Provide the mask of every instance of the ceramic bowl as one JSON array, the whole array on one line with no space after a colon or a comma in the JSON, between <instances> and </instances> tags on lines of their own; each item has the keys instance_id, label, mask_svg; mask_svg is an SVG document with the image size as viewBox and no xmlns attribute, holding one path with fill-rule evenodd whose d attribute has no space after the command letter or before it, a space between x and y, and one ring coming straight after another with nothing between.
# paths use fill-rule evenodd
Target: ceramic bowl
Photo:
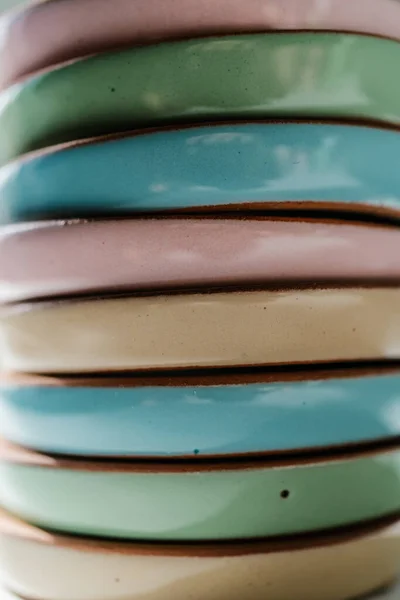
<instances>
[{"instance_id":1,"label":"ceramic bowl","mask_svg":"<svg viewBox=\"0 0 400 600\"><path fill-rule=\"evenodd\" d=\"M2 443L0 458L0 503L5 509L29 522L52 530L87 535L140 540L183 541L244 539L328 530L390 515L400 515L400 451L398 443L373 452L322 455L300 460L294 457L243 462L227 461L152 462L104 461L58 458Z\"/></svg>"},{"instance_id":2,"label":"ceramic bowl","mask_svg":"<svg viewBox=\"0 0 400 600\"><path fill-rule=\"evenodd\" d=\"M367 592L367 596L363 594L359 600L398 600L400 593L400 587L393 584L383 586L380 590L370 593ZM21 600L20 597L9 591L0 589L0 600ZM232 594L229 596L233 598Z\"/></svg>"},{"instance_id":3,"label":"ceramic bowl","mask_svg":"<svg viewBox=\"0 0 400 600\"><path fill-rule=\"evenodd\" d=\"M39 451L69 455L163 457L218 457L268 454L319 449L392 440L400 442L400 423L396 415L400 413L400 374L399 370L373 372L369 369L352 370L306 371L294 373L239 375L167 376L112 378L58 378L3 375L0 381L0 433L4 438Z\"/></svg>"},{"instance_id":4,"label":"ceramic bowl","mask_svg":"<svg viewBox=\"0 0 400 600\"><path fill-rule=\"evenodd\" d=\"M349 3L338 0L321 3L316 0L247 0L246 4L239 0L183 0L163 0L161 7L157 0L114 0L112 4L107 0L81 0L77 2L67 0L63 2L46 2L27 5L19 11L6 14L1 18L2 44L0 63L0 86L5 87L21 77L63 61L120 47L172 39L217 34L239 33L275 29L295 29L308 30L315 29L362 32L400 39L400 9L398 3L392 0L353 0Z\"/></svg>"},{"instance_id":5,"label":"ceramic bowl","mask_svg":"<svg viewBox=\"0 0 400 600\"><path fill-rule=\"evenodd\" d=\"M3 370L36 373L58 373L111 372L139 370L188 368L231 367L400 358L400 317L399 313L400 287L365 287L319 288L314 287L275 290L207 291L196 293L127 296L34 303L3 307L0 312L0 352Z\"/></svg>"},{"instance_id":6,"label":"ceramic bowl","mask_svg":"<svg viewBox=\"0 0 400 600\"><path fill-rule=\"evenodd\" d=\"M125 137L102 138L78 145L72 144L26 157L0 169L0 223L33 220L52 217L71 218L103 214L113 216L148 211L207 207L207 211L265 209L335 210L392 214L398 219L400 203L400 175L397 159L400 153L400 135L398 131L333 123L274 123L269 122L206 126L146 132Z\"/></svg>"},{"instance_id":7,"label":"ceramic bowl","mask_svg":"<svg viewBox=\"0 0 400 600\"><path fill-rule=\"evenodd\" d=\"M272 282L400 280L400 231L396 228L353 225L347 223L291 220L273 220L257 217L228 219L188 218L87 221L74 222L62 221L6 226L0 229L0 302L8 302L101 291L144 290L204 286L214 286Z\"/></svg>"},{"instance_id":8,"label":"ceramic bowl","mask_svg":"<svg viewBox=\"0 0 400 600\"><path fill-rule=\"evenodd\" d=\"M136 47L115 52L95 55L65 63L14 85L0 95L0 164L24 153L58 143L159 124L242 118L285 117L338 117L370 119L399 124L400 120L398 65L400 61L400 43L391 40L351 34L298 32L290 33L245 35L172 42L150 46Z\"/></svg>"},{"instance_id":9,"label":"ceramic bowl","mask_svg":"<svg viewBox=\"0 0 400 600\"><path fill-rule=\"evenodd\" d=\"M196 600L228 598L232 600L265 600L267 590L268 597L274 600L352 600L392 584L399 570L400 548L400 528L395 522L369 525L330 535L246 543L179 545L117 543L64 536L57 536L22 523L3 515L0 525L0 566L5 583L10 589L34 600L118 600L125 598L140 600L146 596L155 600Z\"/></svg>"}]
</instances>

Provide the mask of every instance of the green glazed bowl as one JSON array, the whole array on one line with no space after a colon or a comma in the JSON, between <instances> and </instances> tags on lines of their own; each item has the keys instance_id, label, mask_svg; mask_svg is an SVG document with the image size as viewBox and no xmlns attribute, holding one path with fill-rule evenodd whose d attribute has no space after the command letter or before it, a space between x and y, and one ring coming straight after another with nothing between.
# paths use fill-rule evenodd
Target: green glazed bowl
<instances>
[{"instance_id":1,"label":"green glazed bowl","mask_svg":"<svg viewBox=\"0 0 400 600\"><path fill-rule=\"evenodd\" d=\"M241 35L173 42L92 56L60 65L14 85L0 95L0 164L27 152L61 142L162 124L230 119L274 117L345 117L357 119L369 119L400 123L400 81L398 74L400 59L400 44L391 40L351 34L302 32Z\"/></svg>"},{"instance_id":2,"label":"green glazed bowl","mask_svg":"<svg viewBox=\"0 0 400 600\"><path fill-rule=\"evenodd\" d=\"M98 536L150 540L188 540L235 539L303 533L339 527L391 515L400 511L400 452L398 448L373 453L331 456L296 461L292 459L248 462L219 462L143 463L98 461L88 462L70 459L57 460L49 456L2 445L0 468L0 503L5 509L31 523L53 530Z\"/></svg>"}]
</instances>

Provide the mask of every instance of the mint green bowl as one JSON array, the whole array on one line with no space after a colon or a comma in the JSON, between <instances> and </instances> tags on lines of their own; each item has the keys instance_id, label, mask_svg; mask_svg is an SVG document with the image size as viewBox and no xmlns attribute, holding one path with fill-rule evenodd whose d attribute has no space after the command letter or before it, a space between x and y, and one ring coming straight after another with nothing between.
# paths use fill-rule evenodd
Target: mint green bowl
<instances>
[{"instance_id":1,"label":"mint green bowl","mask_svg":"<svg viewBox=\"0 0 400 600\"><path fill-rule=\"evenodd\" d=\"M330 117L377 120L400 124L400 81L398 74L400 59L400 44L396 41L368 36L330 32L285 32L275 33L227 36L165 43L94 55L59 65L15 84L0 95L0 164L10 160L23 153L53 144L143 127L209 120L303 117L316 119Z\"/></svg>"},{"instance_id":2,"label":"mint green bowl","mask_svg":"<svg viewBox=\"0 0 400 600\"><path fill-rule=\"evenodd\" d=\"M27 521L48 529L86 535L148 540L215 540L272 536L329 529L390 515L400 510L400 449L358 455L316 459L312 462L294 460L245 463L202 462L176 463L85 462L81 460L57 460L48 456L28 452L15 447L3 449L0 467L0 503L4 508Z\"/></svg>"}]
</instances>

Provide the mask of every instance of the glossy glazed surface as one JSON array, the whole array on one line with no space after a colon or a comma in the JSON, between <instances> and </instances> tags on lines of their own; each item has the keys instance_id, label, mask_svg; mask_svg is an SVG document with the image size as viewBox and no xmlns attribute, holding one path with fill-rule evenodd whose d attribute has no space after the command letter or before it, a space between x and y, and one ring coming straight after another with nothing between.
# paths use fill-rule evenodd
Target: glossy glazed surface
<instances>
[{"instance_id":1,"label":"glossy glazed surface","mask_svg":"<svg viewBox=\"0 0 400 600\"><path fill-rule=\"evenodd\" d=\"M400 315L399 310L400 288L344 288L271 291L258 291L127 297L21 305L2 309L0 313L0 354L2 370L47 373L93 372L143 369L193 367L211 367L392 358L400 358Z\"/></svg>"},{"instance_id":2,"label":"glossy glazed surface","mask_svg":"<svg viewBox=\"0 0 400 600\"><path fill-rule=\"evenodd\" d=\"M45 2L28 5L19 11L5 15L0 19L1 42L0 65L0 86L4 87L22 76L63 61L123 46L147 43L174 38L195 37L203 35L258 31L273 29L316 29L371 33L400 39L400 9L398 3L392 0L330 0L323 2L316 0L248 0L244 3L240 0L163 0L162 5L156 0L114 0L112 4L107 0L80 0L76 2L70 0L62 2Z\"/></svg>"},{"instance_id":3,"label":"glossy glazed surface","mask_svg":"<svg viewBox=\"0 0 400 600\"><path fill-rule=\"evenodd\" d=\"M287 451L378 440L400 436L400 375L393 374L319 379L300 381L265 382L222 385L216 380L215 384L194 385L188 376L185 383L174 385L174 378L153 378L142 384L134 379L92 380L92 385L66 380L37 377L34 385L25 377L0 380L0 434L4 438L37 450L72 455L201 456Z\"/></svg>"},{"instance_id":4,"label":"glossy glazed surface","mask_svg":"<svg viewBox=\"0 0 400 600\"><path fill-rule=\"evenodd\" d=\"M376 211L395 209L398 215L400 203L400 176L397 157L400 152L400 132L367 127L325 124L272 123L255 123L186 128L139 135L77 146L67 146L55 152L39 154L11 164L0 170L0 223L13 222L58 216L67 218L104 213L112 216L146 210L159 210L244 203L247 207L254 202L271 203L282 209L288 203L307 203L311 207L328 206L363 211L368 207Z\"/></svg>"},{"instance_id":5,"label":"glossy glazed surface","mask_svg":"<svg viewBox=\"0 0 400 600\"><path fill-rule=\"evenodd\" d=\"M136 289L157 289L192 286L267 282L349 280L355 281L395 279L400 277L400 231L395 228L349 225L344 223L332 224L319 222L279 221L253 218L255 219L166 219L118 220L83 222L45 222L5 227L0 230L0 301L9 302L85 292Z\"/></svg>"},{"instance_id":6,"label":"glossy glazed surface","mask_svg":"<svg viewBox=\"0 0 400 600\"><path fill-rule=\"evenodd\" d=\"M118 600L122 598L137 600L147 597L153 600L186 600L190 596L194 600L229 598L235 600L265 600L267 589L272 600L322 600L351 600L391 583L397 575L400 556L400 537L398 524L362 535L337 536L322 540L316 538L314 547L309 538L276 550L248 549L242 556L238 545L238 555L225 554L222 546L219 556L196 555L193 546L187 548L188 555L175 556L166 554L155 546L155 553L141 553L139 548L127 545L124 552L113 550L105 543L98 549L68 546L68 540L57 539L55 543L12 535L0 535L0 560L2 577L9 588L34 600L94 600L100 597L104 600ZM371 600L393 600L390 590L388 594L375 596ZM38 536L52 538L40 530ZM4 600L11 600L8 594Z\"/></svg>"},{"instance_id":7,"label":"glossy glazed surface","mask_svg":"<svg viewBox=\"0 0 400 600\"><path fill-rule=\"evenodd\" d=\"M139 47L68 62L12 86L0 95L0 165L26 152L61 142L159 124L242 118L287 117L346 117L372 119L400 123L400 107L397 99L400 92L400 84L396 75L400 58L400 45L397 41L348 34L302 33L257 34L182 41Z\"/></svg>"},{"instance_id":8,"label":"glossy glazed surface","mask_svg":"<svg viewBox=\"0 0 400 600\"><path fill-rule=\"evenodd\" d=\"M88 463L70 460L60 464L49 456L28 454L21 459L10 456L3 448L0 463L0 502L2 507L28 522L61 532L140 540L216 540L264 537L323 530L365 521L397 513L400 509L400 450L319 461L294 463L289 458L286 462L255 463L251 466L228 463L191 463L163 467L163 463Z\"/></svg>"}]
</instances>

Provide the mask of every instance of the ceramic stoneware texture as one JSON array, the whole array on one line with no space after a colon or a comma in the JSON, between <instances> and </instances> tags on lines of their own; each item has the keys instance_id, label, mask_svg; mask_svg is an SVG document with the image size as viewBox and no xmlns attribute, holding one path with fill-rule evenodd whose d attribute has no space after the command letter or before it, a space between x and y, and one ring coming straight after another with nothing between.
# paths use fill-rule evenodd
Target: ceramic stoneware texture
<instances>
[{"instance_id":1,"label":"ceramic stoneware texture","mask_svg":"<svg viewBox=\"0 0 400 600\"><path fill-rule=\"evenodd\" d=\"M319 208L324 207L357 211L393 211L398 218L400 203L400 176L397 157L400 152L400 136L398 131L347 125L310 123L261 123L207 126L153 132L107 140L100 139L88 144L63 146L55 151L40 153L12 163L0 170L0 223L31 220L56 216L64 217L91 216L103 213L111 216L143 211L220 206L250 208L256 203L277 208Z\"/></svg>"},{"instance_id":2,"label":"ceramic stoneware texture","mask_svg":"<svg viewBox=\"0 0 400 600\"><path fill-rule=\"evenodd\" d=\"M375 593L375 592L364 594L364 592L359 600L398 600L400 592L400 588L392 584L387 585L389 586L384 586L379 590ZM12 593L7 590L0 590L0 600L20 600L20 597ZM230 596L232 598L234 597L231 593ZM311 597L309 594L307 600Z\"/></svg>"},{"instance_id":3,"label":"ceramic stoneware texture","mask_svg":"<svg viewBox=\"0 0 400 600\"><path fill-rule=\"evenodd\" d=\"M112 4L106 0L82 0L75 2L70 0L62 2L48 2L25 6L22 10L4 15L1 20L0 86L4 87L22 76L66 60L127 45L149 43L166 39L273 29L319 29L369 33L400 39L400 9L398 3L392 0L330 0L323 2L316 0L248 0L244 3L240 0L163 0L162 5L156 0L114 0Z\"/></svg>"},{"instance_id":4,"label":"ceramic stoneware texture","mask_svg":"<svg viewBox=\"0 0 400 600\"><path fill-rule=\"evenodd\" d=\"M3 377L0 381L0 434L6 439L40 451L77 455L156 456L162 457L183 456L219 456L283 452L376 441L400 439L400 376L398 372L378 374L371 374L367 371L356 376L318 372L289 376L274 377L265 375L247 376L173 377L93 379L60 379L41 377Z\"/></svg>"},{"instance_id":5,"label":"ceramic stoneware texture","mask_svg":"<svg viewBox=\"0 0 400 600\"><path fill-rule=\"evenodd\" d=\"M29 304L3 308L0 313L0 355L3 370L45 373L66 373L208 367L244 366L393 358L399 358L400 318L399 310L400 288L350 288L336 289L307 289L204 293L88 299L49 303Z\"/></svg>"},{"instance_id":6,"label":"ceramic stoneware texture","mask_svg":"<svg viewBox=\"0 0 400 600\"><path fill-rule=\"evenodd\" d=\"M400 535L398 523L358 528L349 532L321 537L295 538L285 542L280 541L243 544L172 546L95 542L81 538L55 537L43 531L22 524L18 532L8 520L3 525L0 537L0 564L4 581L10 589L34 600L119 600L123 598L161 600L222 600L294 600L351 600L393 583L398 572L400 555Z\"/></svg>"},{"instance_id":7,"label":"ceramic stoneware texture","mask_svg":"<svg viewBox=\"0 0 400 600\"><path fill-rule=\"evenodd\" d=\"M323 530L396 514L400 511L400 452L398 445L390 450L296 461L292 458L249 463L223 462L156 463L152 462L85 462L81 460L57 460L48 455L30 453L19 448L2 445L0 461L0 502L2 507L27 521L52 530L108 537L148 540L217 540L275 536Z\"/></svg>"},{"instance_id":8,"label":"ceramic stoneware texture","mask_svg":"<svg viewBox=\"0 0 400 600\"><path fill-rule=\"evenodd\" d=\"M56 221L5 227L0 230L0 301L9 302L86 292L134 289L140 290L185 287L206 285L211 286L263 282L309 281L382 280L400 278L400 231L396 228L349 225L344 223L303 222L286 220L277 221L255 218L226 219L154 219L81 222Z\"/></svg>"},{"instance_id":9,"label":"ceramic stoneware texture","mask_svg":"<svg viewBox=\"0 0 400 600\"><path fill-rule=\"evenodd\" d=\"M364 592L359 600L398 600L400 592L400 588L392 584L387 585L389 586L384 585L381 589L376 592L371 593L367 592L365 596ZM20 600L20 597L5 589L0 589L0 600ZM236 597L229 591L230 595L230 599ZM311 598L310 594L308 592L307 600ZM212 598L208 592L208 597ZM192 598L196 598L192 593ZM169 597L163 596L163 599ZM241 594L242 592L242 588L240 588ZM318 587L316 591L320 591ZM353 596L352 600L356 600ZM263 599L264 600L265 596L265 591ZM295 596L298 597L298 594ZM253 594L253 598L255 597Z\"/></svg>"},{"instance_id":10,"label":"ceramic stoneware texture","mask_svg":"<svg viewBox=\"0 0 400 600\"><path fill-rule=\"evenodd\" d=\"M299 33L257 34L174 42L134 48L111 53L96 55L63 64L14 85L0 95L0 164L23 153L57 143L157 124L238 118L260 118L268 116L291 117L346 117L372 119L400 123L400 107L397 99L400 92L400 84L396 75L400 58L400 45L396 41L359 35L303 32Z\"/></svg>"}]
</instances>

